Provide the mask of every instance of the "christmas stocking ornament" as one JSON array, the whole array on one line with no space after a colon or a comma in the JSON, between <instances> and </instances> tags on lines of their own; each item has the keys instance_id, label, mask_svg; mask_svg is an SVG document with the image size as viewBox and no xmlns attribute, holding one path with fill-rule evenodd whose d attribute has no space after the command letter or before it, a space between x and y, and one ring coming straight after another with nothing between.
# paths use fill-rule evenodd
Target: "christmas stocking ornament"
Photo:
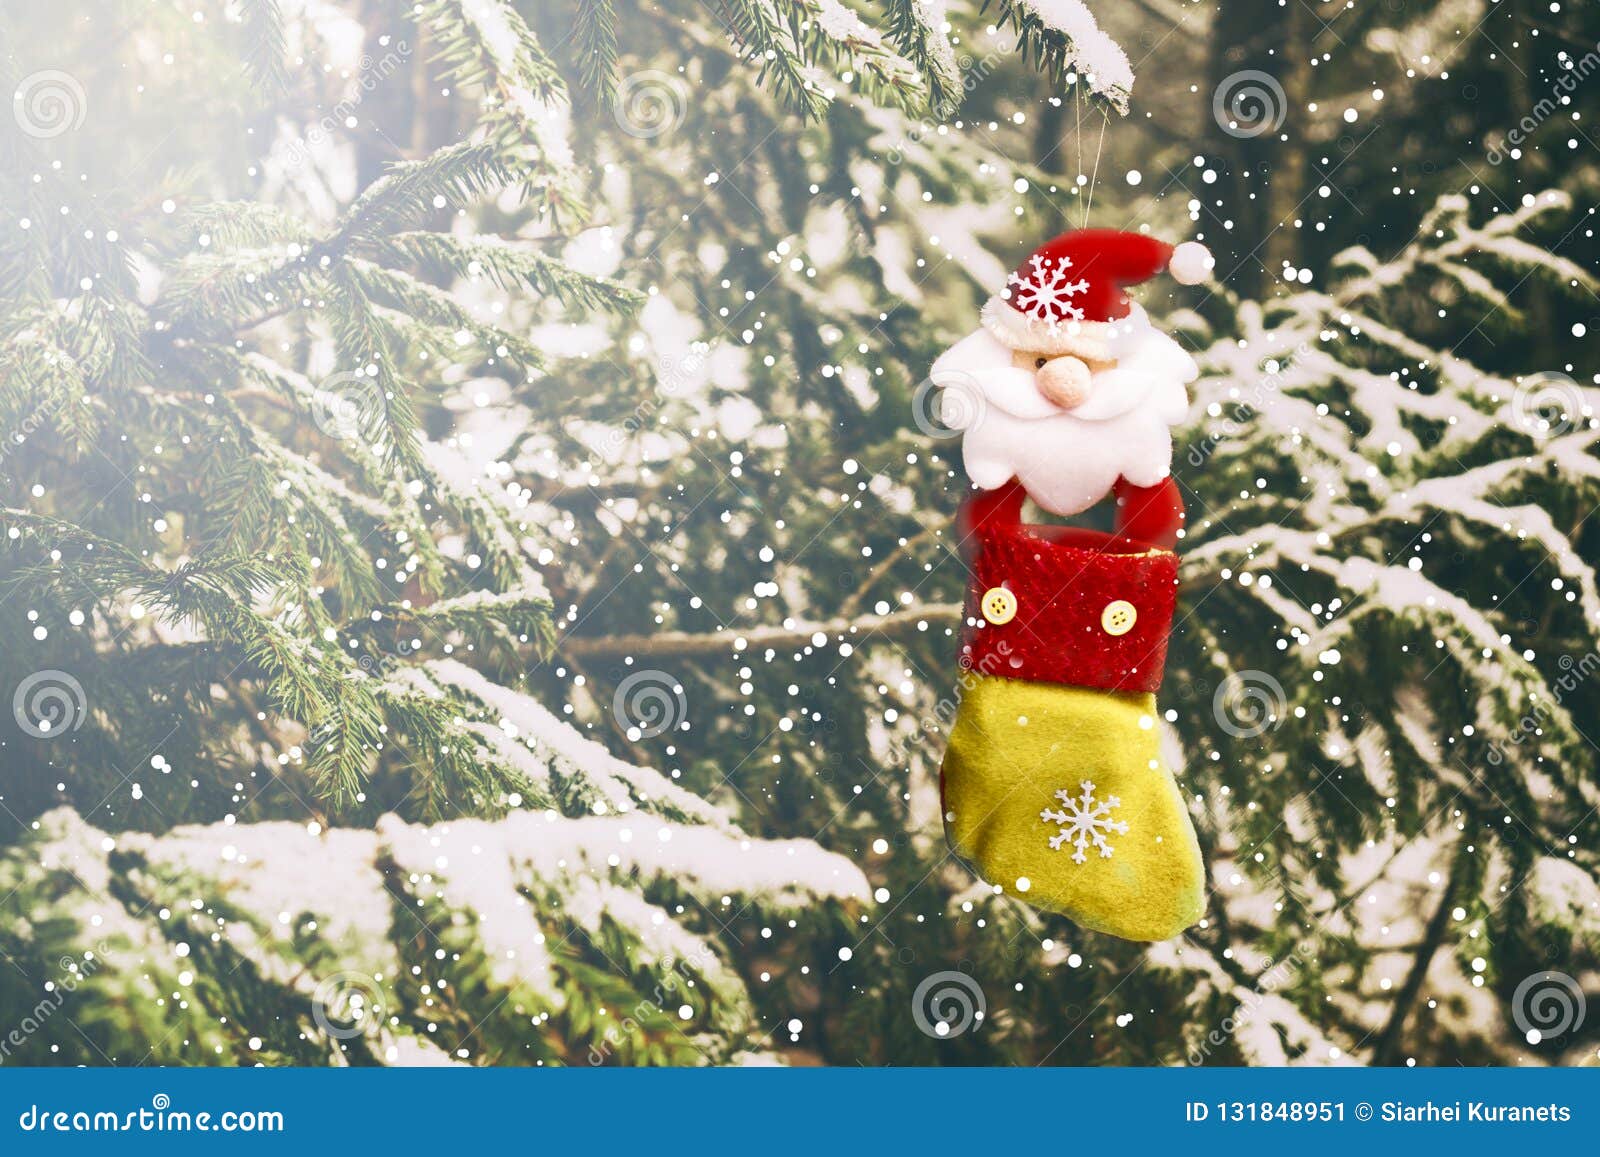
<instances>
[{"instance_id":1,"label":"christmas stocking ornament","mask_svg":"<svg viewBox=\"0 0 1600 1157\"><path fill-rule=\"evenodd\" d=\"M1087 928L1132 940L1157 941L1177 935L1200 918L1204 905L1204 867L1184 799L1159 754L1155 693L1161 682L1176 595L1182 504L1170 474L1170 426L1182 420L1196 366L1121 290L1168 268L1184 282L1203 277L1210 255L1194 243L1174 248L1142 235L1086 230L1059 237L1031 255L983 310L984 326L940 359L931 376L936 384L968 394L962 405L965 466L981 492L963 506L960 529L972 565L962 652L962 696L940 775L947 838L982 878L1040 908L1061 912ZM1110 496L1117 502L1114 532L1022 522L1022 504L1028 497L1053 514L1073 515Z\"/></svg>"},{"instance_id":2,"label":"christmas stocking ornament","mask_svg":"<svg viewBox=\"0 0 1600 1157\"><path fill-rule=\"evenodd\" d=\"M1158 755L1155 692L1161 680L1178 579L1175 554L1103 532L1020 523L1021 488L968 500L963 520L974 563L967 603L968 629L961 656L963 692L941 771L942 805L949 842L984 879L1041 908L1063 913L1084 927L1132 940L1156 941L1177 935L1199 918L1204 905L1204 872L1199 850L1181 793Z\"/></svg>"}]
</instances>

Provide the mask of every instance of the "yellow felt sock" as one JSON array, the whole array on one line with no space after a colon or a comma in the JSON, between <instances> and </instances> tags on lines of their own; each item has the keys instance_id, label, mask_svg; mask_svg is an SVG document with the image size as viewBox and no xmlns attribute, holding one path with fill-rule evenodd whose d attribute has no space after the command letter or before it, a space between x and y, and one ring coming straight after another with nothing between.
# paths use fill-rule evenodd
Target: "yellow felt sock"
<instances>
[{"instance_id":1,"label":"yellow felt sock","mask_svg":"<svg viewBox=\"0 0 1600 1157\"><path fill-rule=\"evenodd\" d=\"M1158 941L1177 935L1200 918L1204 905L1204 871L1198 844L1180 792L1158 755L1155 696L1005 679L969 673L941 773L946 832L954 848L988 881L1038 907L1059 912L1086 928L1137 941Z\"/></svg>"}]
</instances>

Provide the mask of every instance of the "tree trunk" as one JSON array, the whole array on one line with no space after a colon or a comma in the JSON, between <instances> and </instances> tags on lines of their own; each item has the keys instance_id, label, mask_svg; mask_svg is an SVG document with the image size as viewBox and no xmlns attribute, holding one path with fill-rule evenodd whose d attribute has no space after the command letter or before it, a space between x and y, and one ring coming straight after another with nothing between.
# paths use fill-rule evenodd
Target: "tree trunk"
<instances>
[{"instance_id":1,"label":"tree trunk","mask_svg":"<svg viewBox=\"0 0 1600 1157\"><path fill-rule=\"evenodd\" d=\"M1246 296L1263 296L1277 282L1283 264L1298 264L1302 246L1295 224L1310 184L1303 128L1296 119L1304 116L1310 95L1313 25L1305 7L1295 3L1283 9L1276 0L1221 0L1211 37L1211 83L1218 124L1215 138L1224 163L1220 185L1223 204L1206 206L1216 216L1233 222L1232 231L1209 230L1223 277ZM1252 76L1248 73L1264 73L1272 82Z\"/></svg>"}]
</instances>

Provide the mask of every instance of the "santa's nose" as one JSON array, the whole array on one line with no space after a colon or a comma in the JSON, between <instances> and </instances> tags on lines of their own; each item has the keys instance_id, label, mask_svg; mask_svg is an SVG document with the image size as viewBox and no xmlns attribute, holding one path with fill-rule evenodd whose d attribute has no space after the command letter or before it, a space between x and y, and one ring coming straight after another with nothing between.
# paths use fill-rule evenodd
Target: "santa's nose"
<instances>
[{"instance_id":1,"label":"santa's nose","mask_svg":"<svg viewBox=\"0 0 1600 1157\"><path fill-rule=\"evenodd\" d=\"M1088 400L1091 390L1091 371L1085 362L1076 357L1067 355L1051 358L1036 370L1036 385L1042 395L1052 403L1064 409L1072 409Z\"/></svg>"}]
</instances>

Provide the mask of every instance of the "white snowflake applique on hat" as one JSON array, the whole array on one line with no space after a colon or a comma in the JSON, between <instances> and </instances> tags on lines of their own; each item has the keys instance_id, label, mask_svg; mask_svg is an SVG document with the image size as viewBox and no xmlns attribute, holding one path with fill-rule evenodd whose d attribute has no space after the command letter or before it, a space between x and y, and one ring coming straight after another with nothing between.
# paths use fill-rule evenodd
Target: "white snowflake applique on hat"
<instances>
[{"instance_id":1,"label":"white snowflake applique on hat","mask_svg":"<svg viewBox=\"0 0 1600 1157\"><path fill-rule=\"evenodd\" d=\"M1053 794L1063 804L1061 809L1045 809L1039 814L1043 822L1056 824L1060 830L1048 840L1052 850L1060 850L1069 843L1074 847L1073 862L1080 864L1086 862L1086 852L1091 842L1103 858L1110 858L1114 851L1107 839L1108 833L1125 834L1129 831L1128 823L1111 820L1110 813L1121 805L1119 797L1110 795L1101 801L1094 796L1095 784L1086 780L1080 783L1081 795L1076 797L1066 790L1058 790Z\"/></svg>"},{"instance_id":2,"label":"white snowflake applique on hat","mask_svg":"<svg viewBox=\"0 0 1600 1157\"><path fill-rule=\"evenodd\" d=\"M1050 258L1035 255L1030 259L1028 277L1013 272L1008 279L1008 294L1015 309L1047 321L1053 330L1062 320L1082 321L1085 315L1081 307L1070 300L1089 289L1089 282L1085 279L1070 281L1066 278L1073 263L1070 258L1063 257L1053 262Z\"/></svg>"}]
</instances>

